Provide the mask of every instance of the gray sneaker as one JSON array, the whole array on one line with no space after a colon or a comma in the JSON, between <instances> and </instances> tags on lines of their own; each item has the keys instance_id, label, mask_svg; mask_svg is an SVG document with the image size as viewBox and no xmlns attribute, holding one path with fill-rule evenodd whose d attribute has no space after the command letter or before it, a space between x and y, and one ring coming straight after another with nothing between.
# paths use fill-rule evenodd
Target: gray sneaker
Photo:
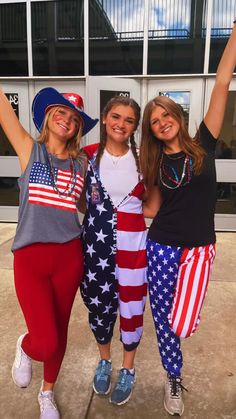
<instances>
[{"instance_id":1,"label":"gray sneaker","mask_svg":"<svg viewBox=\"0 0 236 419\"><path fill-rule=\"evenodd\" d=\"M54 398L54 392L52 391L42 391L42 385L40 391L38 395L38 400L41 414L40 415L40 419L60 419L60 415L55 401Z\"/></svg>"},{"instance_id":2,"label":"gray sneaker","mask_svg":"<svg viewBox=\"0 0 236 419\"><path fill-rule=\"evenodd\" d=\"M30 384L32 376L32 362L31 358L26 355L23 350L21 346L23 338L24 338L25 334L23 334L18 338L16 346L16 350L15 359L12 368L12 376L14 383L18 386L22 388L26 388Z\"/></svg>"},{"instance_id":3,"label":"gray sneaker","mask_svg":"<svg viewBox=\"0 0 236 419\"><path fill-rule=\"evenodd\" d=\"M121 405L125 403L130 399L133 389L135 381L135 373L133 374L127 369L126 368L122 368L119 372L118 380L117 381L113 390L110 398L110 402L117 405Z\"/></svg>"},{"instance_id":4,"label":"gray sneaker","mask_svg":"<svg viewBox=\"0 0 236 419\"><path fill-rule=\"evenodd\" d=\"M100 360L96 369L93 382L93 388L96 394L105 395L106 395L110 392L111 386L111 377L112 365L110 361L103 359L101 360Z\"/></svg>"},{"instance_id":5,"label":"gray sneaker","mask_svg":"<svg viewBox=\"0 0 236 419\"><path fill-rule=\"evenodd\" d=\"M167 380L165 384L164 405L165 409L169 414L173 415L177 415L181 416L183 414L184 410L184 405L183 401L182 396L183 389L187 391L188 390L184 388L182 384L182 378L180 377L175 377L168 375L167 376Z\"/></svg>"}]
</instances>

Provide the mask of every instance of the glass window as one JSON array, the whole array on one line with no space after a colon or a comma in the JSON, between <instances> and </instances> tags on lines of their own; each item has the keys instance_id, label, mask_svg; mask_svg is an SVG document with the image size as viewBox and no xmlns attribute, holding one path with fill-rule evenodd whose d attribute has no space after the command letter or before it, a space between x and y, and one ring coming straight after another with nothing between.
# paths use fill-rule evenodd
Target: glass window
<instances>
[{"instance_id":1,"label":"glass window","mask_svg":"<svg viewBox=\"0 0 236 419\"><path fill-rule=\"evenodd\" d=\"M236 159L236 96L235 91L230 91L228 95L227 105L223 124L219 138L217 142L216 149L216 159Z\"/></svg>"},{"instance_id":2,"label":"glass window","mask_svg":"<svg viewBox=\"0 0 236 419\"><path fill-rule=\"evenodd\" d=\"M16 154L14 150L6 136L3 130L0 125L0 156L16 156ZM16 93L6 93L6 95L12 106L18 118L19 118L19 101L18 94Z\"/></svg>"},{"instance_id":3,"label":"glass window","mask_svg":"<svg viewBox=\"0 0 236 419\"><path fill-rule=\"evenodd\" d=\"M222 54L232 29L233 21L235 18L236 7L235 4L235 0L229 0L225 1L219 0L213 0L213 13L212 18L211 41L210 55L209 66L209 73L215 73Z\"/></svg>"},{"instance_id":4,"label":"glass window","mask_svg":"<svg viewBox=\"0 0 236 419\"><path fill-rule=\"evenodd\" d=\"M148 56L148 74L177 74L200 73L203 71L205 40L202 30L202 24L205 13L205 1L181 0L154 0L150 2L149 13L149 33Z\"/></svg>"},{"instance_id":5,"label":"glass window","mask_svg":"<svg viewBox=\"0 0 236 419\"><path fill-rule=\"evenodd\" d=\"M31 3L32 17L32 27L33 61L34 75L67 76L80 75L84 75L84 48L83 1L71 0L57 0L59 1L35 2Z\"/></svg>"},{"instance_id":6,"label":"glass window","mask_svg":"<svg viewBox=\"0 0 236 419\"><path fill-rule=\"evenodd\" d=\"M0 76L28 76L27 43L26 18L26 3L14 3L12 4L0 4L0 38L1 42L0 53Z\"/></svg>"},{"instance_id":7,"label":"glass window","mask_svg":"<svg viewBox=\"0 0 236 419\"><path fill-rule=\"evenodd\" d=\"M9 177L0 177L0 206L19 206L19 189L17 179L19 178Z\"/></svg>"},{"instance_id":8,"label":"glass window","mask_svg":"<svg viewBox=\"0 0 236 419\"><path fill-rule=\"evenodd\" d=\"M89 1L89 41L90 75L121 75L142 74L143 50L143 34L144 2L141 0L119 1L115 0Z\"/></svg>"},{"instance_id":9,"label":"glass window","mask_svg":"<svg viewBox=\"0 0 236 419\"><path fill-rule=\"evenodd\" d=\"M236 214L236 183L223 183L219 182L217 185L217 196L216 213L221 214Z\"/></svg>"}]
</instances>

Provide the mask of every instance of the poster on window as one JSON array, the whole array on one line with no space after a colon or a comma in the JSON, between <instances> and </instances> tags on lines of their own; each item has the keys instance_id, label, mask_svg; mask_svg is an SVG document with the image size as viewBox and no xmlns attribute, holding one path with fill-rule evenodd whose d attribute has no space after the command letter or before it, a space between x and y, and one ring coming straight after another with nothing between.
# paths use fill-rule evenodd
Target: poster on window
<instances>
[{"instance_id":1,"label":"poster on window","mask_svg":"<svg viewBox=\"0 0 236 419\"><path fill-rule=\"evenodd\" d=\"M0 156L15 156L16 154L13 148L7 138L2 128L0 126ZM5 94L14 110L17 117L19 118L19 98L17 93L5 93Z\"/></svg>"},{"instance_id":2,"label":"poster on window","mask_svg":"<svg viewBox=\"0 0 236 419\"><path fill-rule=\"evenodd\" d=\"M6 95L17 116L19 119L19 98L17 93L6 93Z\"/></svg>"}]
</instances>

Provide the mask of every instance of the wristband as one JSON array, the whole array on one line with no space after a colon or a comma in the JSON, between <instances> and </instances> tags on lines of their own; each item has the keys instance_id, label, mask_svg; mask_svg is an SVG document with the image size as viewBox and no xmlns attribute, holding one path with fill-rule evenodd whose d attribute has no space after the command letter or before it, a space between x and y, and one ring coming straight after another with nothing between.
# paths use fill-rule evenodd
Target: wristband
<instances>
[{"instance_id":1,"label":"wristband","mask_svg":"<svg viewBox=\"0 0 236 419\"><path fill-rule=\"evenodd\" d=\"M236 22L236 18L233 22L234 25Z\"/></svg>"}]
</instances>

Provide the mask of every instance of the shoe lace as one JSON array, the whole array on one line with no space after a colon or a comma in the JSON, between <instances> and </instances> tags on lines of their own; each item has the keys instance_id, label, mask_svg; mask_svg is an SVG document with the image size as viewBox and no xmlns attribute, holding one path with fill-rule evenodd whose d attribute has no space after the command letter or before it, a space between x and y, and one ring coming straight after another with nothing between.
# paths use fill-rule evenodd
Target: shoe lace
<instances>
[{"instance_id":1,"label":"shoe lace","mask_svg":"<svg viewBox=\"0 0 236 419\"><path fill-rule=\"evenodd\" d=\"M131 386L131 382L133 377L130 375L126 374L122 371L120 371L119 376L119 378L116 387L117 390L125 391L130 384Z\"/></svg>"},{"instance_id":2,"label":"shoe lace","mask_svg":"<svg viewBox=\"0 0 236 419\"><path fill-rule=\"evenodd\" d=\"M40 400L41 398L41 407L42 411L46 410L47 409L52 409L57 410L57 408L56 404L54 400L53 394L51 392L47 392L45 395L42 391L41 395Z\"/></svg>"},{"instance_id":3,"label":"shoe lace","mask_svg":"<svg viewBox=\"0 0 236 419\"><path fill-rule=\"evenodd\" d=\"M22 348L19 348L21 349L17 351L16 356L16 361L15 361L18 368L21 364L27 365L31 365L31 358L27 356L24 352Z\"/></svg>"},{"instance_id":4,"label":"shoe lace","mask_svg":"<svg viewBox=\"0 0 236 419\"><path fill-rule=\"evenodd\" d=\"M171 397L176 398L180 398L181 396L182 391L184 390L188 392L188 390L183 386L182 382L182 378L180 377L175 377L169 376L168 379L169 379L169 383L170 387Z\"/></svg>"},{"instance_id":5,"label":"shoe lace","mask_svg":"<svg viewBox=\"0 0 236 419\"><path fill-rule=\"evenodd\" d=\"M110 372L110 365L108 363L104 363L102 362L100 366L97 369L97 375L98 379L103 381L107 381L107 377L109 376Z\"/></svg>"}]
</instances>

